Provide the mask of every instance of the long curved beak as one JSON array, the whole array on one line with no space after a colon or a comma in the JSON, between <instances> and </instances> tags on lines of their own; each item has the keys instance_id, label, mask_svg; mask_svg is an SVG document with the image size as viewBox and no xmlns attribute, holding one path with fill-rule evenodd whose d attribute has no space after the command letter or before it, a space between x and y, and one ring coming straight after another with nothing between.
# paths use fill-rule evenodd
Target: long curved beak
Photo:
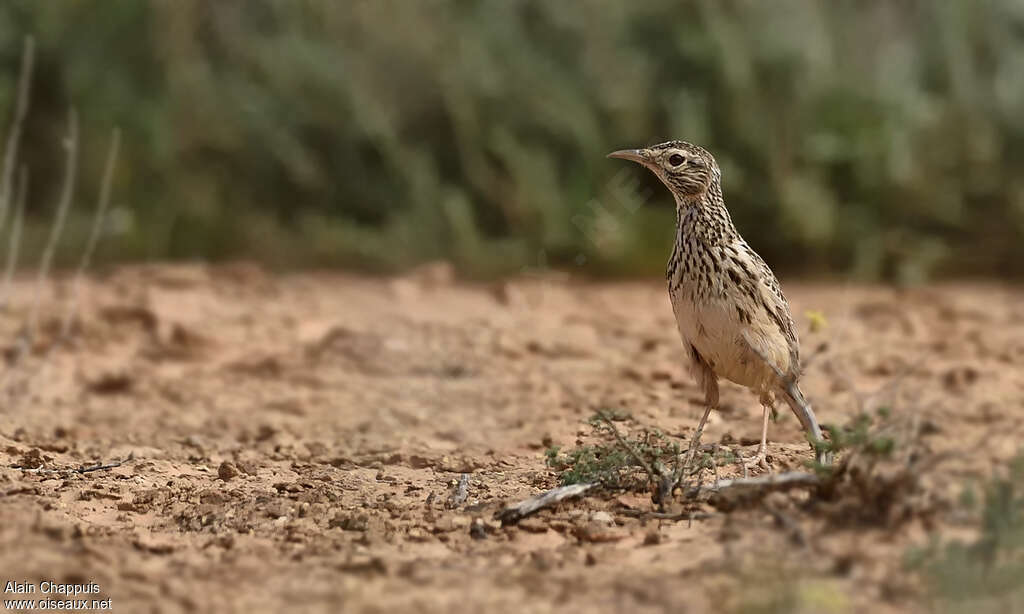
<instances>
[{"instance_id":1,"label":"long curved beak","mask_svg":"<svg viewBox=\"0 0 1024 614\"><path fill-rule=\"evenodd\" d=\"M606 155L609 158L614 158L628 160L647 166L649 160L646 150L640 149L627 149L612 152Z\"/></svg>"}]
</instances>

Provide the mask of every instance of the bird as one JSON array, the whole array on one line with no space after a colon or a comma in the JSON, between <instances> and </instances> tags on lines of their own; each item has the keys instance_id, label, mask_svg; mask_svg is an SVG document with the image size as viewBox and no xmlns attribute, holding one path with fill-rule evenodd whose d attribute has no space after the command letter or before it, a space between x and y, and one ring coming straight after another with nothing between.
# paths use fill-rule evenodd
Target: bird
<instances>
[{"instance_id":1,"label":"bird","mask_svg":"<svg viewBox=\"0 0 1024 614\"><path fill-rule=\"evenodd\" d=\"M814 449L818 463L831 464L831 456L825 449L821 428L799 384L801 374L799 341L791 310L774 273L738 232L723 201L721 170L713 155L702 147L683 141L674 140L643 148L614 151L608 157L636 162L653 172L673 195L676 206L675 238L666 269L668 292L690 371L705 397L705 410L690 444L691 459L711 411L719 406L719 377L746 387L758 395L763 411L761 439L755 456L743 462L746 468L768 468L766 443L768 423L777 397L784 399L799 420Z\"/></svg>"}]
</instances>

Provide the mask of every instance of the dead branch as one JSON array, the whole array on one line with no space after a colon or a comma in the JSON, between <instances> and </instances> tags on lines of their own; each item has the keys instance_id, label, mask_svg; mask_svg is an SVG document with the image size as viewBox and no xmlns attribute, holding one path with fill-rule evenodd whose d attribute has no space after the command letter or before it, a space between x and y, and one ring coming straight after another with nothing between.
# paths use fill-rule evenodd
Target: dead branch
<instances>
[{"instance_id":1,"label":"dead branch","mask_svg":"<svg viewBox=\"0 0 1024 614\"><path fill-rule=\"evenodd\" d=\"M583 495L600 484L596 482L591 482L559 487L530 498L519 503L505 508L496 513L494 517L499 520L505 526L514 524L523 518L544 508L553 506L565 500Z\"/></svg>"},{"instance_id":2,"label":"dead branch","mask_svg":"<svg viewBox=\"0 0 1024 614\"><path fill-rule=\"evenodd\" d=\"M689 521L696 520L706 520L714 518L721 515L717 513L694 511L686 511L675 513L668 513L652 511L636 510L617 510L616 513L641 520L647 520L651 519L671 521L676 521L685 520Z\"/></svg>"},{"instance_id":3,"label":"dead branch","mask_svg":"<svg viewBox=\"0 0 1024 614\"><path fill-rule=\"evenodd\" d=\"M0 231L5 225L9 207L12 188L11 183L14 171L23 123L29 107L30 82L34 63L34 37L28 36L24 38L21 69L17 88L17 97L13 122L5 145L2 169L0 173Z\"/></svg>"},{"instance_id":4,"label":"dead branch","mask_svg":"<svg viewBox=\"0 0 1024 614\"><path fill-rule=\"evenodd\" d=\"M462 473L448 501L448 506L450 509L458 506L465 502L468 497L468 492L470 477L468 473Z\"/></svg>"},{"instance_id":5,"label":"dead branch","mask_svg":"<svg viewBox=\"0 0 1024 614\"><path fill-rule=\"evenodd\" d=\"M821 478L817 475L804 472L791 471L779 474L771 474L757 477L728 479L717 481L712 488L717 491L733 488L746 488L758 490L764 489L771 490L784 490L790 488L816 486L821 484Z\"/></svg>"},{"instance_id":6,"label":"dead branch","mask_svg":"<svg viewBox=\"0 0 1024 614\"><path fill-rule=\"evenodd\" d=\"M29 322L27 328L27 333L30 345L34 339L38 328L42 288L46 281L58 243L62 234L68 212L72 203L77 167L78 135L78 126L77 113L73 107L69 112L69 119L68 136L64 143L66 153L65 174L62 186L62 190L56 214L47 243L40 262L32 310L29 315Z\"/></svg>"},{"instance_id":7,"label":"dead branch","mask_svg":"<svg viewBox=\"0 0 1024 614\"><path fill-rule=\"evenodd\" d=\"M608 416L602 411L598 409L597 414L602 421L604 421L611 431L619 444L628 452L647 473L651 481L662 476L663 472L657 471L639 453L634 446L623 437Z\"/></svg>"},{"instance_id":8,"label":"dead branch","mask_svg":"<svg viewBox=\"0 0 1024 614\"><path fill-rule=\"evenodd\" d=\"M113 468L119 467L123 464L123 460L110 463L96 465L75 470L75 472L80 473L85 473L94 471L105 470Z\"/></svg>"},{"instance_id":9,"label":"dead branch","mask_svg":"<svg viewBox=\"0 0 1024 614\"><path fill-rule=\"evenodd\" d=\"M26 166L22 165L19 170L17 192L14 215L8 246L8 251L6 259L3 285L0 289L0 311L7 311L13 275L16 269L20 251L20 245L23 228L25 207L27 198L28 170Z\"/></svg>"},{"instance_id":10,"label":"dead branch","mask_svg":"<svg viewBox=\"0 0 1024 614\"><path fill-rule=\"evenodd\" d=\"M84 274L90 263L101 233L109 204L112 180L120 146L120 130L115 128L112 135L104 170L97 206L92 223L91 231L74 277L71 297L64 314L57 343L61 343L68 337L72 323L77 314L81 284Z\"/></svg>"},{"instance_id":11,"label":"dead branch","mask_svg":"<svg viewBox=\"0 0 1024 614\"><path fill-rule=\"evenodd\" d=\"M21 470L26 473L53 474L60 474L67 475L76 473L81 474L97 471L110 469L122 466L124 461L116 461L114 462L84 467L74 468L61 468L57 469L41 467L32 468L16 465L12 466L13 469Z\"/></svg>"}]
</instances>

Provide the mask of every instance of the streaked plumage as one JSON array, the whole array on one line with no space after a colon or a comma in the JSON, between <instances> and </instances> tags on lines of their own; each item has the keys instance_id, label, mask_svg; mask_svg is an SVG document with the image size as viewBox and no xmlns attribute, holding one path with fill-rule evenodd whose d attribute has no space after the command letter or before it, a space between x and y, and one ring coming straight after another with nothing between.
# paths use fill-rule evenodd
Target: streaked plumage
<instances>
[{"instance_id":1,"label":"streaked plumage","mask_svg":"<svg viewBox=\"0 0 1024 614\"><path fill-rule=\"evenodd\" d=\"M676 202L677 223L674 246L666 268L667 285L677 325L694 377L704 390L708 407L698 429L698 437L710 410L717 407L719 376L758 392L765 412L761 444L755 461L764 465L767 419L777 393L786 400L811 438L820 440L822 435L814 414L799 388L800 368L799 344L789 307L774 273L738 233L725 206L721 188L721 173L713 156L701 147L680 141L671 141L647 148L614 152L609 156L639 162L657 175L673 194Z\"/></svg>"}]
</instances>

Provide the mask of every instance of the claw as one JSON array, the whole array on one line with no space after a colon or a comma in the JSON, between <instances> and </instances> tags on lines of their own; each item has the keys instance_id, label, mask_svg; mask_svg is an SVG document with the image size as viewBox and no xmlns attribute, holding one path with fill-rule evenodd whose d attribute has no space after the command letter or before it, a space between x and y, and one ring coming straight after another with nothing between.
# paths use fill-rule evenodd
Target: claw
<instances>
[{"instance_id":1,"label":"claw","mask_svg":"<svg viewBox=\"0 0 1024 614\"><path fill-rule=\"evenodd\" d=\"M747 470L751 470L755 468L759 468L767 471L771 471L771 467L767 460L766 451L764 450L759 450L757 454L753 458L743 461L743 465Z\"/></svg>"}]
</instances>

